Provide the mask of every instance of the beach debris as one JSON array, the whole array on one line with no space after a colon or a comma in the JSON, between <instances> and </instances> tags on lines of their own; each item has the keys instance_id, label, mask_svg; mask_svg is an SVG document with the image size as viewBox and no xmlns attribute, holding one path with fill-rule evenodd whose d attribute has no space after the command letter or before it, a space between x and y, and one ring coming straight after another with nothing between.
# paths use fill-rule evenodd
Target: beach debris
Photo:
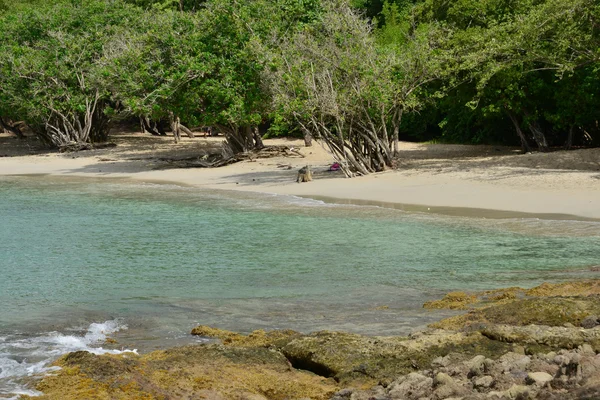
<instances>
[{"instance_id":1,"label":"beach debris","mask_svg":"<svg viewBox=\"0 0 600 400\"><path fill-rule=\"evenodd\" d=\"M171 168L216 168L243 161L254 161L258 159L265 159L279 157L289 157L293 158L300 157L306 157L298 151L285 146L268 146L263 148L236 154L235 155L228 152L222 152L220 148L213 149L213 152L187 157L165 157L157 159L165 164L157 166L156 169Z\"/></svg>"},{"instance_id":2,"label":"beach debris","mask_svg":"<svg viewBox=\"0 0 600 400\"><path fill-rule=\"evenodd\" d=\"M329 167L328 171L335 172L341 170L341 166L340 163L336 162L335 162Z\"/></svg>"},{"instance_id":3,"label":"beach debris","mask_svg":"<svg viewBox=\"0 0 600 400\"><path fill-rule=\"evenodd\" d=\"M296 182L300 183L313 181L312 180L312 172L310 166L311 165L305 165L307 166L301 168L298 172L297 178Z\"/></svg>"}]
</instances>

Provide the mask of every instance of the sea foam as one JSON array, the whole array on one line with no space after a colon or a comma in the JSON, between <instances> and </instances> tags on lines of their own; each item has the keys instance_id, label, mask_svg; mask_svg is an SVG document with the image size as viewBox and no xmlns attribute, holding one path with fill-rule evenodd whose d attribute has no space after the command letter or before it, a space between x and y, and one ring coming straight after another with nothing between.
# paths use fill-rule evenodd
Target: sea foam
<instances>
[{"instance_id":1,"label":"sea foam","mask_svg":"<svg viewBox=\"0 0 600 400\"><path fill-rule=\"evenodd\" d=\"M20 395L36 396L42 394L27 386L28 378L53 372L61 368L51 366L52 362L58 357L64 354L75 351L87 351L94 354L120 354L128 352L137 353L137 350L120 350L104 349L100 345L105 342L108 336L118 331L128 329L120 320L113 320L102 323L92 323L85 331L78 335L74 334L70 335L57 332L51 332L30 336L22 334L9 335L0 337L0 398L16 398Z\"/></svg>"}]
</instances>

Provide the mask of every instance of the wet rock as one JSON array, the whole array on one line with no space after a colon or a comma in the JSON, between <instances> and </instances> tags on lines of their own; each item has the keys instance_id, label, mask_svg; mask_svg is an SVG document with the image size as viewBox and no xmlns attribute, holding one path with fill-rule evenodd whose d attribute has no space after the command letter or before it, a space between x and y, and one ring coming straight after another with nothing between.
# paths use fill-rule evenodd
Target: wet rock
<instances>
[{"instance_id":1,"label":"wet rock","mask_svg":"<svg viewBox=\"0 0 600 400\"><path fill-rule=\"evenodd\" d=\"M530 385L535 385L541 387L552 381L553 377L553 376L545 372L530 372L527 376L526 383Z\"/></svg>"},{"instance_id":2,"label":"wet rock","mask_svg":"<svg viewBox=\"0 0 600 400\"><path fill-rule=\"evenodd\" d=\"M100 398L128 399L201 398L216 400L314 399L319 400L431 400L530 399L551 400L600 399L600 336L600 327L580 328L599 319L600 311L599 297L580 297L536 299L520 299L524 292L517 295L489 294L489 299L498 299L499 303L474 310L453 322L460 331L428 330L405 337L372 337L336 332L321 332L305 335L291 331L257 331L247 335L201 326L194 329L194 334L219 339L222 343L177 348L145 355L97 356L84 352L76 352L62 358L57 364L63 369L43 379L38 388L46 393L39 400L72 400ZM541 291L556 292L557 288L539 287ZM592 288L600 290L600 284L595 283ZM356 388L339 390L346 385ZM460 300L460 295L449 300Z\"/></svg>"},{"instance_id":3,"label":"wet rock","mask_svg":"<svg viewBox=\"0 0 600 400\"><path fill-rule=\"evenodd\" d=\"M600 294L600 280L586 280L571 282L560 283L556 284L544 283L525 292L527 296L545 297L552 296L587 296Z\"/></svg>"},{"instance_id":4,"label":"wet rock","mask_svg":"<svg viewBox=\"0 0 600 400\"><path fill-rule=\"evenodd\" d=\"M508 304L493 306L481 311L486 321L498 324L523 325L535 324L537 325L560 326L566 323L571 323L578 326L584 318L600 310L600 300L595 297L572 297L568 298L560 297L551 297L549 298L536 298L519 300Z\"/></svg>"},{"instance_id":5,"label":"wet rock","mask_svg":"<svg viewBox=\"0 0 600 400\"><path fill-rule=\"evenodd\" d=\"M191 332L192 335L210 338L220 339L222 343L229 346L246 347L267 347L280 348L292 340L303 335L293 330L276 330L268 331L260 330L254 331L247 335L225 330L215 328L208 326L201 325L194 328Z\"/></svg>"},{"instance_id":6,"label":"wet rock","mask_svg":"<svg viewBox=\"0 0 600 400\"><path fill-rule=\"evenodd\" d=\"M328 399L339 389L334 381L313 374L292 369L283 355L276 351L264 348L236 348L213 344L180 347L162 351L156 351L143 356L128 354L116 356L112 355L95 355L85 352L70 353L55 364L63 369L43 379L36 388L44 393L38 400L133 399L198 398L202 397L216 400L232 398L254 400L263 400L263 396L269 398L297 398Z\"/></svg>"},{"instance_id":7,"label":"wet rock","mask_svg":"<svg viewBox=\"0 0 600 400\"><path fill-rule=\"evenodd\" d=\"M478 300L477 295L472 294L468 294L464 292L449 292L443 299L427 302L423 306L424 308L431 309L466 309L468 305L476 303Z\"/></svg>"},{"instance_id":8,"label":"wet rock","mask_svg":"<svg viewBox=\"0 0 600 400\"><path fill-rule=\"evenodd\" d=\"M525 326L530 324L562 327L568 323L579 326L585 318L591 315L600 315L600 298L596 296L588 297L553 297L518 299L500 304L485 305L466 314L449 318L433 324L432 327L444 329L460 330L468 326L482 324L503 324L517 326Z\"/></svg>"},{"instance_id":9,"label":"wet rock","mask_svg":"<svg viewBox=\"0 0 600 400\"><path fill-rule=\"evenodd\" d=\"M478 333L469 334L437 330L424 332L409 338L389 337L367 337L354 334L324 331L301 337L291 341L280 350L289 359L293 366L299 369L308 370L323 376L332 377L345 385L389 384L399 376L429 367L434 359L454 352L461 353L474 351L485 354L495 354L505 352L508 346L504 343L491 341Z\"/></svg>"}]
</instances>

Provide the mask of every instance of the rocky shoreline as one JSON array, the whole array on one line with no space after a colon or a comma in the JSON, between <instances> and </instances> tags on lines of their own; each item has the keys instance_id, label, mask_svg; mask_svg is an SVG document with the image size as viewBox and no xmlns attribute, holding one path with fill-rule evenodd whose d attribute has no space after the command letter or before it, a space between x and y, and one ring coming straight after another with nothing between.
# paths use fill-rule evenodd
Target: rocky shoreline
<instances>
[{"instance_id":1,"label":"rocky shoreline","mask_svg":"<svg viewBox=\"0 0 600 400\"><path fill-rule=\"evenodd\" d=\"M340 332L325 331L307 334L290 331L257 331L247 335L201 326L194 329L192 334L215 339L212 343L181 347L139 355L130 354L97 356L86 352L70 353L55 362L61 369L54 374L43 378L36 387L45 394L40 399L245 399L251 400L318 399L346 400L455 399L600 399L600 280L540 286L529 290L514 288L477 293L450 293L442 300L425 304L431 308L465 309L465 314L440 321L424 331L405 337L371 337Z\"/></svg>"}]
</instances>

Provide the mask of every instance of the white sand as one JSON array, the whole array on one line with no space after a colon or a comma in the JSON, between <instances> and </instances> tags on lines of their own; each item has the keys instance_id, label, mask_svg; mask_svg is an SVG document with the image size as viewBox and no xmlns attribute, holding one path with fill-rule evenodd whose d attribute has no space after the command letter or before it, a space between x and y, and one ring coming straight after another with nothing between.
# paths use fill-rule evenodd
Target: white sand
<instances>
[{"instance_id":1,"label":"white sand","mask_svg":"<svg viewBox=\"0 0 600 400\"><path fill-rule=\"evenodd\" d=\"M56 175L125 178L147 181L164 181L201 187L274 193L315 197L326 197L364 201L416 205L433 212L442 211L439 207L453 207L542 214L561 214L600 219L600 149L583 150L545 154L514 155L512 149L470 146L425 145L402 143L400 169L348 180L338 173L324 172L333 160L320 145L305 149L300 141L274 140L268 143L299 148L306 158L288 158L280 157L243 162L220 168L208 169L153 169L162 164L158 158L195 155L208 144L216 145L220 139L186 139L178 146L164 139L138 135L117 137L119 146L113 149L86 151L75 154L52 154L22 155L28 151L15 140L4 135L0 139L0 155L7 154L11 157L0 157L0 175L43 174ZM309 163L316 172L314 182L299 184L295 182L297 168Z\"/></svg>"}]
</instances>

